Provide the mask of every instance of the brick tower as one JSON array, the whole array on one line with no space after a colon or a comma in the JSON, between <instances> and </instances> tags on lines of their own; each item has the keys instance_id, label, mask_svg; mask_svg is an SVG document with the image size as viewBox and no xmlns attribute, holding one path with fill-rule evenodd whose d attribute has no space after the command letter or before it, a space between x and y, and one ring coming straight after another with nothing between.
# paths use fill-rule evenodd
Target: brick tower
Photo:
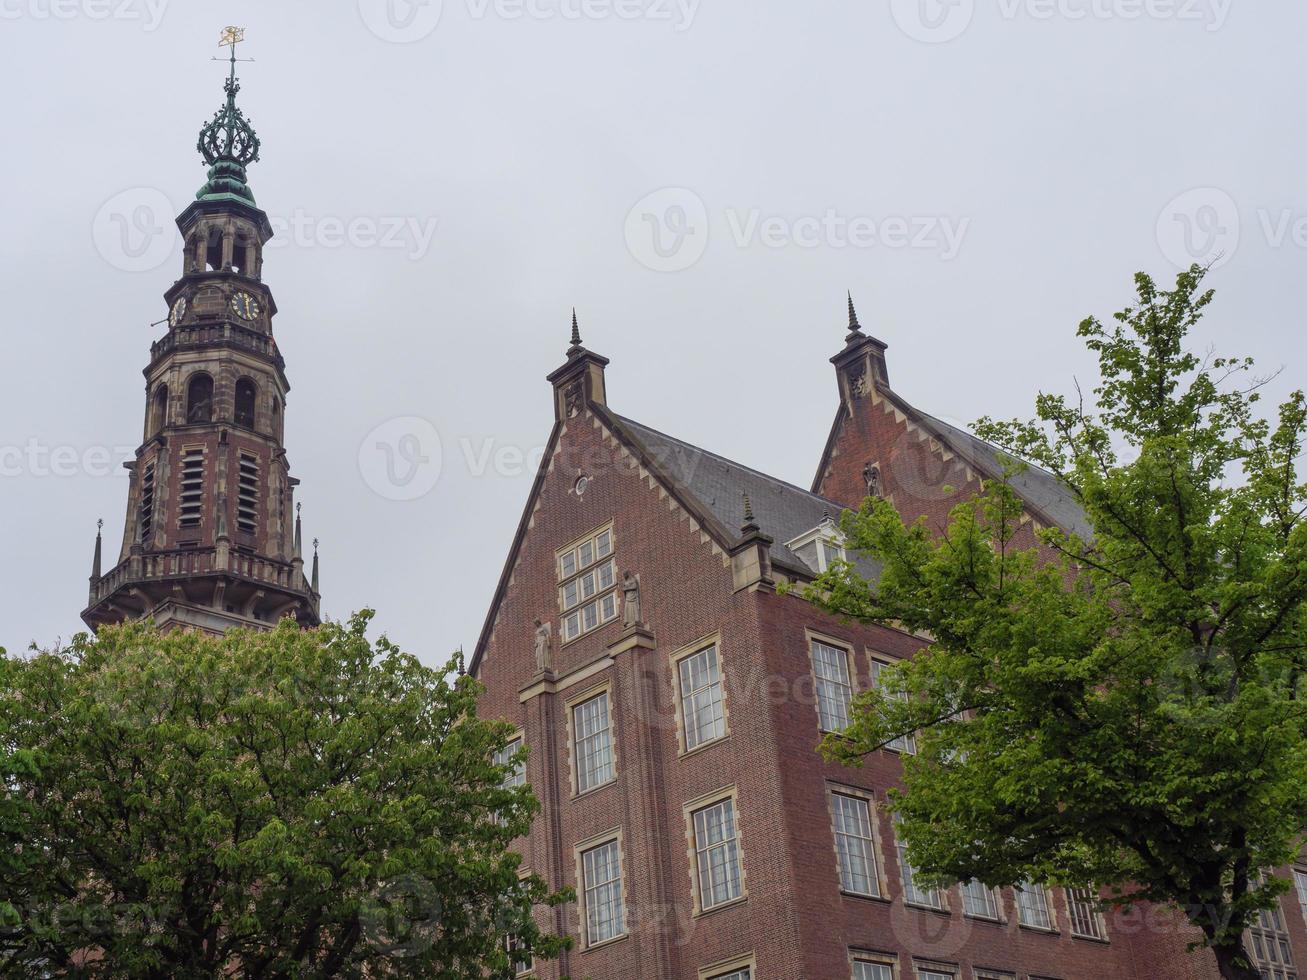
<instances>
[{"instance_id":1,"label":"brick tower","mask_svg":"<svg viewBox=\"0 0 1307 980\"><path fill-rule=\"evenodd\" d=\"M166 292L168 333L153 343L147 368L144 440L132 462L123 542L117 566L101 574L101 539L97 533L88 606L81 616L93 628L123 620L150 619L165 628L187 627L218 633L237 626L268 629L286 615L309 627L320 622L316 547L311 578L305 578L299 518L292 520L294 487L283 442L285 404L289 386L271 325L277 307L262 275L262 250L273 230L246 183L246 166L258 159L259 139L237 105L235 45L243 32L229 27L222 42L232 48L225 104L202 129L197 147L209 166L208 180L176 220L184 242L182 275Z\"/></svg>"}]
</instances>

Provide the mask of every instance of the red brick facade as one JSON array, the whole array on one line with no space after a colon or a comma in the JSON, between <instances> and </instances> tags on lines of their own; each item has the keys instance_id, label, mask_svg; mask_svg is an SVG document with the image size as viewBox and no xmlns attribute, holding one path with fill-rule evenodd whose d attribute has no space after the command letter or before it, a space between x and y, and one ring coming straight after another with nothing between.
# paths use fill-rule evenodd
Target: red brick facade
<instances>
[{"instance_id":1,"label":"red brick facade","mask_svg":"<svg viewBox=\"0 0 1307 980\"><path fill-rule=\"evenodd\" d=\"M891 824L876 805L901 778L897 754L884 750L858 770L827 763L816 752L820 728L812 649L814 638L846 652L856 690L871 685L871 660L910 657L924 641L890 629L842 623L773 585L804 577L777 531L796 539L796 512L857 505L867 493L868 463L877 466L878 488L908 515L942 523L951 504L977 488L987 462L954 443L888 389L882 346L859 334L837 359L842 404L816 479L816 496L669 439L613 414L607 403L602 359L576 345L554 376L558 419L471 669L487 688L482 711L517 724L531 753L526 775L544 806L530 836L520 844L528 865L556 887L574 886L580 900L556 912L549 925L578 939L561 961L535 964L534 977L654 980L857 980L854 958L888 966L896 980L933 975L1081 980L1215 977L1208 954L1185 952L1193 933L1156 909L1106 917L1106 941L1074 935L1066 894L1050 891L1051 930L1019 925L1012 890L1001 889L997 922L966 915L959 888L948 889L938 912L908 904ZM620 606L616 618L567 641L559 552L609 527L619 599L623 573L639 574L638 624ZM704 912L696 872L702 840L690 824L693 810L727 797L733 802L741 894ZM721 677L724 735L688 751L678 658L714 646ZM833 823L832 792L871 803L875 897L842 891ZM618 840L626 921L615 938L591 942L580 851ZM577 705L606 692L615 778L579 794ZM728 523L721 493L738 477L755 500L739 504L745 525ZM1293 896L1283 903L1294 949L1307 951L1307 929ZM1054 520L1032 501L1032 522ZM541 623L550 630L547 644L537 643Z\"/></svg>"}]
</instances>

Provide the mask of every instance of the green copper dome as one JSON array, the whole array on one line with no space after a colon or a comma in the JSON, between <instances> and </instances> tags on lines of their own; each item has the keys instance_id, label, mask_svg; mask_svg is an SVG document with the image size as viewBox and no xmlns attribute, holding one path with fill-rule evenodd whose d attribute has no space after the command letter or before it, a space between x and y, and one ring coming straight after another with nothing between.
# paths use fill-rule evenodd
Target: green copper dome
<instances>
[{"instance_id":1,"label":"green copper dome","mask_svg":"<svg viewBox=\"0 0 1307 980\"><path fill-rule=\"evenodd\" d=\"M255 203L254 195L246 183L246 165L258 161L260 142L253 128L234 101L240 87L235 75L234 51L231 74L225 83L226 103L200 131L197 149L209 165L208 180L196 194L198 200L236 199L251 204Z\"/></svg>"}]
</instances>

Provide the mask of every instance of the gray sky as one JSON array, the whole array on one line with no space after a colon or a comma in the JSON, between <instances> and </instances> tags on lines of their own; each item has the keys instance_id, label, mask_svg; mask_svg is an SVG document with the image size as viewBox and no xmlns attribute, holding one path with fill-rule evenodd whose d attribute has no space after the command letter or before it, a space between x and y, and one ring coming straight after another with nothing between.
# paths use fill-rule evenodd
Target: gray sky
<instances>
[{"instance_id":1,"label":"gray sky","mask_svg":"<svg viewBox=\"0 0 1307 980\"><path fill-rule=\"evenodd\" d=\"M922 409L964 424L983 414L1028 415L1038 389L1066 390L1090 365L1073 334L1080 318L1124 306L1137 268L1170 280L1178 263L1222 249L1217 301L1199 340L1286 370L1269 394L1281 396L1302 378L1307 281L1307 149L1299 78L1307 7L1298 0L812 0L490 0L216 3L145 0L0 0L7 150L0 159L4 196L5 383L0 389L0 645L47 644L80 628L96 518L104 516L110 564L120 541L127 485L118 460L141 439L144 365L180 261L170 222L204 180L195 133L222 101L223 66L208 62L225 23L247 27L240 101L264 142L249 182L281 233L264 266L281 311L274 324L291 380L286 439L309 537L322 538L324 609L334 617L373 604L383 630L431 663L475 642L553 417L545 374L562 362L571 306L577 305L587 346L610 357L609 402L617 411L804 486L810 482L837 400L829 358L842 343L845 288L853 289L865 327L887 341L894 386ZM770 391L748 418L730 413L733 386ZM378 441L395 447L398 479L388 476ZM432 459L405 483L413 450Z\"/></svg>"}]
</instances>

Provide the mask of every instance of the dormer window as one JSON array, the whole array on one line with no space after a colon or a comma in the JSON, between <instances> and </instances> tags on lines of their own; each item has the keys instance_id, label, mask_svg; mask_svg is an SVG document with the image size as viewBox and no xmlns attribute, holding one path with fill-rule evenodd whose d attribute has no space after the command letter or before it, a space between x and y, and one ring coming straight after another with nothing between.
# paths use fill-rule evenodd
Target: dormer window
<instances>
[{"instance_id":1,"label":"dormer window","mask_svg":"<svg viewBox=\"0 0 1307 980\"><path fill-rule=\"evenodd\" d=\"M786 543L786 547L818 574L826 572L836 559L846 560L846 552L844 546L844 536L833 519L827 515L818 526Z\"/></svg>"}]
</instances>

